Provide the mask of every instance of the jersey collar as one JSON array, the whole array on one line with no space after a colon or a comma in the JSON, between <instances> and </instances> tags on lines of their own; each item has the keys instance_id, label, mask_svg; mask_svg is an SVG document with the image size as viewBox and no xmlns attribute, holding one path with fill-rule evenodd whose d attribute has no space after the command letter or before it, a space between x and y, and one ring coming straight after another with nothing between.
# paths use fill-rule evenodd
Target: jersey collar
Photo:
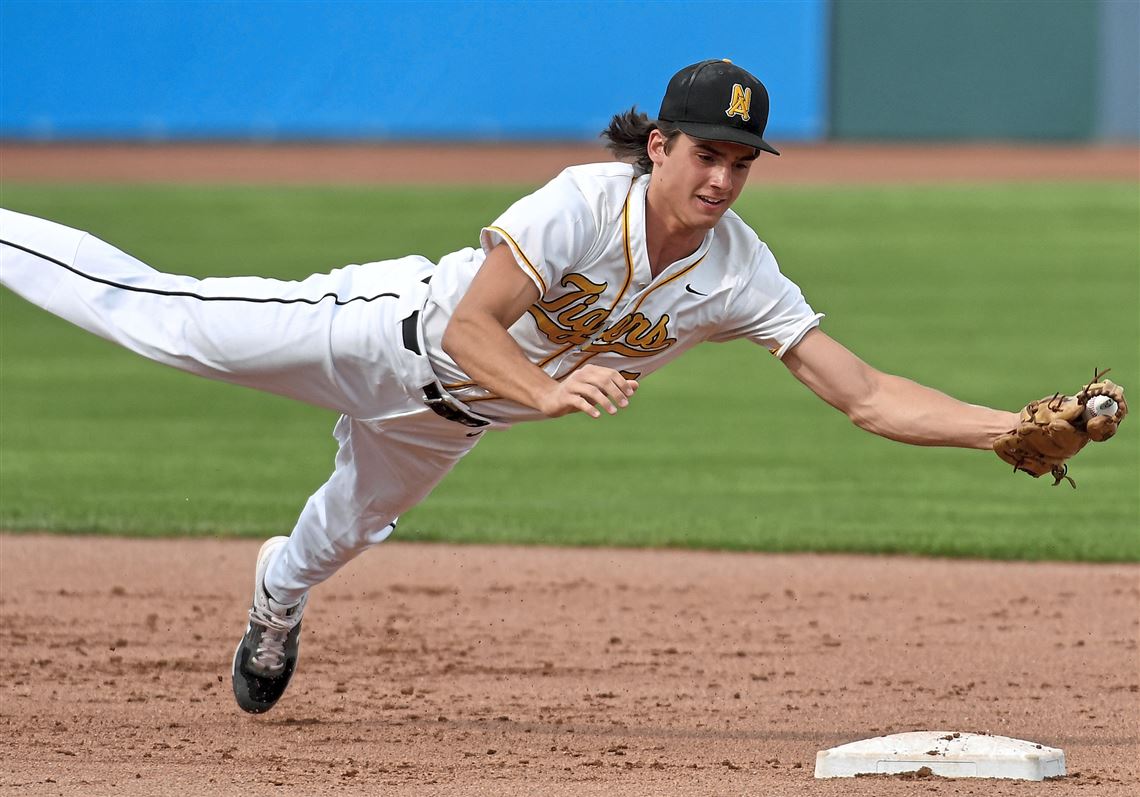
<instances>
[{"instance_id":1,"label":"jersey collar","mask_svg":"<svg viewBox=\"0 0 1140 797\"><path fill-rule=\"evenodd\" d=\"M623 243L627 260L632 267L632 279L634 290L639 291L646 287L653 281L651 265L648 255L646 235L646 199L651 175L645 174L635 179L623 210ZM670 264L659 273L655 280L669 279L674 272L687 269L694 265L706 255L714 238L715 228L707 231L699 247L691 254Z\"/></svg>"}]
</instances>

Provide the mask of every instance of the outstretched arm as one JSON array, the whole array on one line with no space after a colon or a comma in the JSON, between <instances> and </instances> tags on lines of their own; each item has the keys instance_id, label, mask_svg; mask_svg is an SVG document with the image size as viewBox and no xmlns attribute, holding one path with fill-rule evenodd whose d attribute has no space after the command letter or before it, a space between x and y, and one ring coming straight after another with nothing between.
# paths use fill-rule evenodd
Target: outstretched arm
<instances>
[{"instance_id":1,"label":"outstretched arm","mask_svg":"<svg viewBox=\"0 0 1140 797\"><path fill-rule=\"evenodd\" d=\"M889 439L915 445L989 449L997 438L1018 425L1018 413L992 409L959 401L941 392L904 378L884 373L872 367L819 329L813 329L783 357L783 362L794 376L826 402L846 414L854 424L865 430Z\"/></svg>"}]
</instances>

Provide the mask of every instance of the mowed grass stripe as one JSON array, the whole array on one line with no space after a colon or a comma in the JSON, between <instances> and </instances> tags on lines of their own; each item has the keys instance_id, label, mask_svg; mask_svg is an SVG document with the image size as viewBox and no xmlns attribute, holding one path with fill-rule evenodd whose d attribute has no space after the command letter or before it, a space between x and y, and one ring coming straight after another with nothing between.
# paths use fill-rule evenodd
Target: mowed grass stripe
<instances>
[{"instance_id":1,"label":"mowed grass stripe","mask_svg":"<svg viewBox=\"0 0 1140 797\"><path fill-rule=\"evenodd\" d=\"M1073 465L1078 491L1011 473L990 453L903 447L861 432L801 388L767 352L739 343L703 346L645 381L631 409L612 419L569 418L491 434L400 527L401 538L592 545L664 545L756 550L862 551L966 556L1136 561L1140 556L1140 422L1133 418L1111 444L1089 447ZM825 329L874 364L979 403L1008 407L1090 378L1093 366L1113 368L1112 377L1128 387L1139 385L1140 281L1136 226L1140 205L1134 185L1072 185L751 189L737 205L818 310L826 312ZM289 530L305 499L330 473L332 413L164 369L81 332L3 292L0 299L0 519L2 528L149 534L229 534L261 536ZM434 258L477 241L477 231L527 189L56 187L4 185L3 205L88 229L164 270L201 275L250 274L296 278L342 265L418 253Z\"/></svg>"}]
</instances>

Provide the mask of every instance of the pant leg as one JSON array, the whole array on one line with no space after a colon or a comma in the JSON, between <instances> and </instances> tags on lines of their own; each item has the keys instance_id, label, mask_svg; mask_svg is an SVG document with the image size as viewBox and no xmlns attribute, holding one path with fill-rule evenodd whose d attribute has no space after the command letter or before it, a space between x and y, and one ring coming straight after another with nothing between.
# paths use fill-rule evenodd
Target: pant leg
<instances>
[{"instance_id":1,"label":"pant leg","mask_svg":"<svg viewBox=\"0 0 1140 797\"><path fill-rule=\"evenodd\" d=\"M417 410L418 397L411 394L400 361L403 350L397 328L432 264L420 257L348 267L295 282L255 277L197 278L159 272L126 253L88 234L42 219L0 209L0 282L21 296L64 319L147 358L195 374L282 395L358 417L374 417Z\"/></svg>"},{"instance_id":2,"label":"pant leg","mask_svg":"<svg viewBox=\"0 0 1140 797\"><path fill-rule=\"evenodd\" d=\"M481 437L481 433L439 417L427 410L416 414L379 421L363 421L341 416L333 433L339 443L334 472L328 481L309 498L290 536L289 543L269 567L265 581L267 590L278 600L288 604L300 599L309 589L327 579L354 557L388 538L399 515L421 502Z\"/></svg>"},{"instance_id":3,"label":"pant leg","mask_svg":"<svg viewBox=\"0 0 1140 797\"><path fill-rule=\"evenodd\" d=\"M266 583L275 598L290 603L366 549L386 539L398 515L420 502L478 440L478 433L432 414L423 404L421 388L431 373L425 357L410 358L399 332L399 321L422 303L423 279L432 265L421 257L349 267L296 282L247 277L201 279L162 273L97 238L48 221L0 210L0 282L21 296L68 321L153 360L203 376L260 389L337 410L343 414L334 432L340 446L333 475L306 503L283 554L271 565Z\"/></svg>"}]
</instances>

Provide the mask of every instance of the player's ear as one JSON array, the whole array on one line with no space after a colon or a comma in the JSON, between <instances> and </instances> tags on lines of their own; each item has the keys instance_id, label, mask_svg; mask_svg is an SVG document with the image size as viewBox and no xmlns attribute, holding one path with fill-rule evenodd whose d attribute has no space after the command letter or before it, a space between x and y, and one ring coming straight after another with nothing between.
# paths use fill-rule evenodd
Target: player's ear
<instances>
[{"instance_id":1,"label":"player's ear","mask_svg":"<svg viewBox=\"0 0 1140 797\"><path fill-rule=\"evenodd\" d=\"M650 131L647 146L647 151L650 159L655 166L660 166L664 161L667 156L666 138L659 130L655 129Z\"/></svg>"}]
</instances>

